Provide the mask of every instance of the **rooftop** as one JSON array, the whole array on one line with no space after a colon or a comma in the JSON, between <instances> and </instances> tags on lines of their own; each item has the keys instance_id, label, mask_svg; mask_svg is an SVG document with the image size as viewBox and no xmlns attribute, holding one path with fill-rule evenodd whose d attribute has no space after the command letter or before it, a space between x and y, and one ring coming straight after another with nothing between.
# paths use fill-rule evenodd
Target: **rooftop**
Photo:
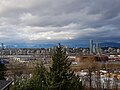
<instances>
[{"instance_id":1,"label":"rooftop","mask_svg":"<svg viewBox=\"0 0 120 90\"><path fill-rule=\"evenodd\" d=\"M3 90L7 88L7 86L8 88L10 84L11 86L12 81L0 80L0 90Z\"/></svg>"}]
</instances>

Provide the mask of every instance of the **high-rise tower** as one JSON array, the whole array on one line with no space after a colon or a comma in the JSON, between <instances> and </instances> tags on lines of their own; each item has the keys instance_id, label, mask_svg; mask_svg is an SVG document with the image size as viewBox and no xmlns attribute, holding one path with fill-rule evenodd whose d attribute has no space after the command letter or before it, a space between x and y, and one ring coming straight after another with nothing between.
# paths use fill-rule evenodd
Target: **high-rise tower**
<instances>
[{"instance_id":1,"label":"high-rise tower","mask_svg":"<svg viewBox=\"0 0 120 90\"><path fill-rule=\"evenodd\" d=\"M2 42L1 44L1 48L3 51L4 47L4 44Z\"/></svg>"},{"instance_id":2,"label":"high-rise tower","mask_svg":"<svg viewBox=\"0 0 120 90\"><path fill-rule=\"evenodd\" d=\"M100 53L100 48L99 43L96 43L96 49L98 56Z\"/></svg>"},{"instance_id":3,"label":"high-rise tower","mask_svg":"<svg viewBox=\"0 0 120 90\"><path fill-rule=\"evenodd\" d=\"M90 54L93 54L93 40L90 40Z\"/></svg>"}]
</instances>

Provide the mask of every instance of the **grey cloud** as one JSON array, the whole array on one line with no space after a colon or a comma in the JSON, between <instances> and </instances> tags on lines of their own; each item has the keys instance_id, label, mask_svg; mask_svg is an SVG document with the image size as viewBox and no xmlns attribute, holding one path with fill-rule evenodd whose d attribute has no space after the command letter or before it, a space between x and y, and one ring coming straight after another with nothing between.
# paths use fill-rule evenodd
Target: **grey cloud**
<instances>
[{"instance_id":1,"label":"grey cloud","mask_svg":"<svg viewBox=\"0 0 120 90\"><path fill-rule=\"evenodd\" d=\"M53 37L57 37L56 40L66 40L73 39L71 40L82 39L96 39L100 40L102 39L107 40L111 40L115 38L118 42L119 41L120 35L120 9L120 5L119 7L120 1L118 0L67 0L66 1L62 0L30 0L28 3L28 0L21 1L15 0L4 0L4 2L0 1L0 29L0 33L4 35L2 36L1 34L0 40L13 41L18 41L22 42L26 41L30 42L36 40L36 41L40 41L44 40L48 41L48 39L52 41L53 40L54 42L55 38ZM63 38L63 36L65 37L67 38ZM116 33L116 35L113 34Z\"/></svg>"}]
</instances>

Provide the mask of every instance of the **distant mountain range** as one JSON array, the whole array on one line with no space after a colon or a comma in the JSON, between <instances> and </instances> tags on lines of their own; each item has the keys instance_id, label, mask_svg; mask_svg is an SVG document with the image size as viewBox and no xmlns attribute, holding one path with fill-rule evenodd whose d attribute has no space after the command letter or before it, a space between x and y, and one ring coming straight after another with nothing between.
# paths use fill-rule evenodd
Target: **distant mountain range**
<instances>
[{"instance_id":1,"label":"distant mountain range","mask_svg":"<svg viewBox=\"0 0 120 90\"><path fill-rule=\"evenodd\" d=\"M11 44L7 45L7 48L48 48L56 46L55 44L35 44L27 43L29 44L23 43L18 43L16 44Z\"/></svg>"},{"instance_id":2,"label":"distant mountain range","mask_svg":"<svg viewBox=\"0 0 120 90\"><path fill-rule=\"evenodd\" d=\"M58 45L58 43L51 43L53 44L49 43L45 43L41 44L43 43L40 44L36 43L38 44L34 43L13 43L15 44L11 43L13 44L5 44L6 48L50 48ZM77 43L62 43L60 44L65 45L69 47L77 47L88 48L89 47L89 43L81 43L83 42L79 43L75 42ZM120 48L120 43L114 42L102 42L104 43L100 43L100 47L116 47ZM0 45L0 47L1 47L1 46Z\"/></svg>"},{"instance_id":3,"label":"distant mountain range","mask_svg":"<svg viewBox=\"0 0 120 90\"><path fill-rule=\"evenodd\" d=\"M104 42L99 44L101 45L99 46L104 47L116 47L120 48L120 43L114 42Z\"/></svg>"}]
</instances>

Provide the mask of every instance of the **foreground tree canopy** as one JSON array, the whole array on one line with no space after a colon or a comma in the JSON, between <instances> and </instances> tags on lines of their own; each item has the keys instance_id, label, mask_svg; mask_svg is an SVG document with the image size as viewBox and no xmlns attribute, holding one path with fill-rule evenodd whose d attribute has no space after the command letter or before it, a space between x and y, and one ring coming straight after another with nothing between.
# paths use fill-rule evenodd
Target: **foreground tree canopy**
<instances>
[{"instance_id":1,"label":"foreground tree canopy","mask_svg":"<svg viewBox=\"0 0 120 90\"><path fill-rule=\"evenodd\" d=\"M4 76L5 72L5 66L0 60L0 80L4 80L5 78L4 79L5 74Z\"/></svg>"},{"instance_id":2,"label":"foreground tree canopy","mask_svg":"<svg viewBox=\"0 0 120 90\"><path fill-rule=\"evenodd\" d=\"M42 63L37 65L32 77L33 78L27 79L26 79L16 82L14 88L13 86L13 90L81 90L82 88L82 87L79 77L74 74L75 73L70 70L70 68L71 62L69 61L64 48L59 44L56 48L56 49L52 58L52 63L50 67L48 68L50 69L46 69Z\"/></svg>"}]
</instances>

